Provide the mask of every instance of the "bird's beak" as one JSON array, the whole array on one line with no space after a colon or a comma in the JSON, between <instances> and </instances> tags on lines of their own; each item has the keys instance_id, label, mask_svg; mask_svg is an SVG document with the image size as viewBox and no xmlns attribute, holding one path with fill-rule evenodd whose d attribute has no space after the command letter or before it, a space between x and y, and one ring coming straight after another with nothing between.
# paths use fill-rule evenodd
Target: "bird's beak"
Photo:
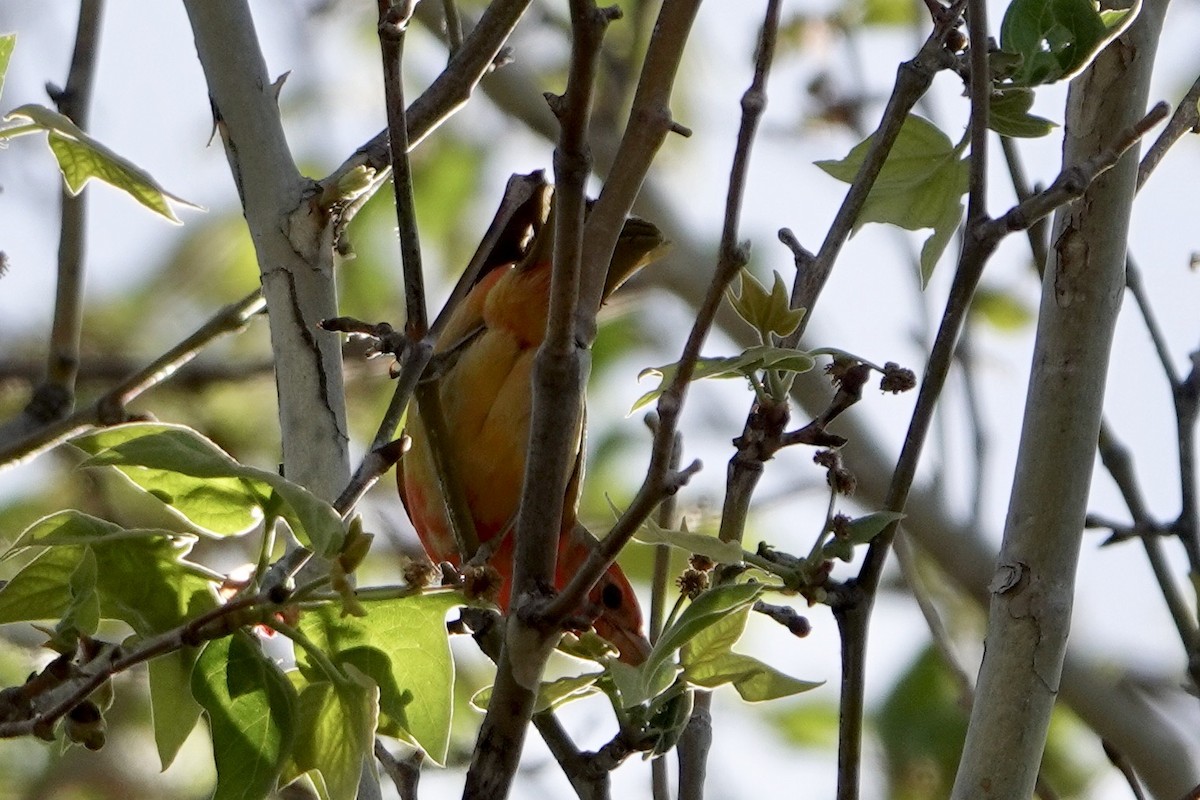
<instances>
[{"instance_id":1,"label":"bird's beak","mask_svg":"<svg viewBox=\"0 0 1200 800\"><path fill-rule=\"evenodd\" d=\"M632 630L625 626L602 615L593 623L598 635L615 646L619 653L619 660L632 666L637 666L646 661L651 651L651 645L647 638L638 630Z\"/></svg>"}]
</instances>

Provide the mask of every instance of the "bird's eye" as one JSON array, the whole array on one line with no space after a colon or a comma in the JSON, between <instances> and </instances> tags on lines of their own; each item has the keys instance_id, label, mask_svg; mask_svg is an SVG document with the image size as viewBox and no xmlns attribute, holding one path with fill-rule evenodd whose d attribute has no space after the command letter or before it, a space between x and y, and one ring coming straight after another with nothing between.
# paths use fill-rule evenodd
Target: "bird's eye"
<instances>
[{"instance_id":1,"label":"bird's eye","mask_svg":"<svg viewBox=\"0 0 1200 800\"><path fill-rule=\"evenodd\" d=\"M620 587L613 583L607 583L603 588L601 594L601 600L604 606L611 610L617 610L623 605L623 596Z\"/></svg>"}]
</instances>

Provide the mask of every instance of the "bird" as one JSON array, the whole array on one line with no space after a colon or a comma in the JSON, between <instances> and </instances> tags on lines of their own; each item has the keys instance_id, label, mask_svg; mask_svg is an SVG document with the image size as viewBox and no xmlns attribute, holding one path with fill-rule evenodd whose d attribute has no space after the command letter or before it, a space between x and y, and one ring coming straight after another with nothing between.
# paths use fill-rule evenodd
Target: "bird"
<instances>
[{"instance_id":1,"label":"bird","mask_svg":"<svg viewBox=\"0 0 1200 800\"><path fill-rule=\"evenodd\" d=\"M464 498L482 552L501 578L497 604L506 612L511 602L515 521L521 497L529 435L532 398L531 373L536 353L544 338L549 308L553 228L552 209L519 255L485 266L473 287L452 311L434 349L434 359L439 363L437 392L446 432L445 455ZM408 407L406 431L412 445L398 466L397 483L403 504L428 556L436 563L464 564L449 518L430 443L430 426L414 399ZM591 591L578 617L591 620L598 635L616 647L620 661L635 665L643 662L650 652L636 595L620 566L612 564ZM575 469L566 486L554 584L560 591L598 545L594 536L576 519L583 469L584 413L575 438ZM657 226L632 216L623 226L609 269L604 292L605 299L629 276L660 254L667 244Z\"/></svg>"}]
</instances>

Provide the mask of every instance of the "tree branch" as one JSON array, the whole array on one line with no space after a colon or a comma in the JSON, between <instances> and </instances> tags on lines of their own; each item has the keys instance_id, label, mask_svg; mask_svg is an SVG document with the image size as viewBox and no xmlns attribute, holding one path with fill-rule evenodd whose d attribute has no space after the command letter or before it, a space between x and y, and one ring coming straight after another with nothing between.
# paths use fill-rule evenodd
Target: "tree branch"
<instances>
[{"instance_id":1,"label":"tree branch","mask_svg":"<svg viewBox=\"0 0 1200 800\"><path fill-rule=\"evenodd\" d=\"M36 389L27 405L17 417L0 426L0 445L21 441L37 434L47 424L60 421L72 411L75 403L75 386L79 367L85 261L87 190L74 195L65 184L60 187L61 212L55 304L44 381ZM74 47L65 88L59 89L49 83L46 88L59 110L85 132L88 128L103 5L103 0L81 0Z\"/></svg>"},{"instance_id":2,"label":"tree branch","mask_svg":"<svg viewBox=\"0 0 1200 800\"><path fill-rule=\"evenodd\" d=\"M337 315L333 269L333 247L337 221L310 202L317 190L298 173L285 139L276 96L279 88L269 78L246 0L184 0L235 184L239 191L255 248L268 309L276 375L285 476L323 498L332 501L348 483L349 466L340 344L336 336L317 332L320 321Z\"/></svg>"},{"instance_id":3,"label":"tree branch","mask_svg":"<svg viewBox=\"0 0 1200 800\"><path fill-rule=\"evenodd\" d=\"M260 291L256 290L241 300L224 308L187 338L142 369L130 376L90 405L53 424L39 429L34 434L0 448L0 470L26 461L89 427L110 425L128 421L130 417L125 407L143 393L164 382L195 357L210 343L221 336L241 330L265 305Z\"/></svg>"}]
</instances>

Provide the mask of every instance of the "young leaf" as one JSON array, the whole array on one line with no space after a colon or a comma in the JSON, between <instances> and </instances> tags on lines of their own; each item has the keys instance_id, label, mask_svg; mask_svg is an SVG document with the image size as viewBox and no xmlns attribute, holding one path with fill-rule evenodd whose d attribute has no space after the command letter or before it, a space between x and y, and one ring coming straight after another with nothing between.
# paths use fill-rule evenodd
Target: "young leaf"
<instances>
[{"instance_id":1,"label":"young leaf","mask_svg":"<svg viewBox=\"0 0 1200 800\"><path fill-rule=\"evenodd\" d=\"M324 796L330 800L355 800L365 758L371 757L379 698L378 688L367 678L349 666L350 680L334 683L325 681L308 684L301 689L297 709L297 729L293 757L296 775L318 770L324 784ZM287 778L295 777L289 768Z\"/></svg>"},{"instance_id":2,"label":"young leaf","mask_svg":"<svg viewBox=\"0 0 1200 800\"><path fill-rule=\"evenodd\" d=\"M215 535L235 535L248 531L260 522L267 507L287 521L296 537L322 555L331 555L339 549L345 533L344 523L330 505L276 473L242 465L209 440L187 427L162 424L139 423L109 427L70 440L92 456L82 466L114 466L137 487L151 494L196 528Z\"/></svg>"},{"instance_id":3,"label":"young leaf","mask_svg":"<svg viewBox=\"0 0 1200 800\"><path fill-rule=\"evenodd\" d=\"M819 687L821 683L797 679L780 672L752 657L732 652L732 648L744 631L752 605L748 605L728 614L696 635L681 652L685 680L695 685L710 688L731 683L746 702L758 702L792 695Z\"/></svg>"},{"instance_id":4,"label":"young leaf","mask_svg":"<svg viewBox=\"0 0 1200 800\"><path fill-rule=\"evenodd\" d=\"M968 163L945 134L928 121L916 115L909 115L906 119L855 223L856 230L868 222L889 223L909 230L932 229L933 233L926 243L921 256L923 276L928 276L962 217L963 207L961 199L968 188ZM847 183L853 182L871 144L869 136L841 160L819 161L815 164L832 177Z\"/></svg>"},{"instance_id":5,"label":"young leaf","mask_svg":"<svg viewBox=\"0 0 1200 800\"><path fill-rule=\"evenodd\" d=\"M2 96L5 77L11 56L15 46L16 38L16 33L0 35L0 96Z\"/></svg>"},{"instance_id":6,"label":"young leaf","mask_svg":"<svg viewBox=\"0 0 1200 800\"><path fill-rule=\"evenodd\" d=\"M196 648L186 647L180 650L154 658L148 664L148 678L155 742L162 769L166 770L172 763L199 719L202 709L192 696L190 685L192 672L200 651Z\"/></svg>"},{"instance_id":7,"label":"young leaf","mask_svg":"<svg viewBox=\"0 0 1200 800\"><path fill-rule=\"evenodd\" d=\"M182 541L193 540L192 536L162 529L127 529L109 521L94 517L73 509L69 509L46 516L35 522L24 531L0 559L5 560L12 558L28 548L61 545L75 545L98 544L130 539L158 539L175 537Z\"/></svg>"},{"instance_id":8,"label":"young leaf","mask_svg":"<svg viewBox=\"0 0 1200 800\"><path fill-rule=\"evenodd\" d=\"M611 664L612 674L625 708L649 701L663 692L672 684L679 670L673 659L674 654L709 627L717 624L729 615L748 608L763 591L763 587L755 584L730 584L709 589L688 605L675 621L659 638L646 661L637 667L618 662Z\"/></svg>"},{"instance_id":9,"label":"young leaf","mask_svg":"<svg viewBox=\"0 0 1200 800\"><path fill-rule=\"evenodd\" d=\"M65 634L73 638L78 634L90 636L95 634L100 622L100 601L96 586L97 576L97 560L91 548L83 547L80 560L68 580L68 587L70 602L56 628L56 633L60 636Z\"/></svg>"},{"instance_id":10,"label":"young leaf","mask_svg":"<svg viewBox=\"0 0 1200 800\"><path fill-rule=\"evenodd\" d=\"M441 592L390 600L361 600L368 615L363 618L339 616L334 607L308 611L301 620L300 629L318 646L331 655L336 665L351 665L378 685L380 693L380 732L407 739L424 750L432 761L442 765L447 755L453 707L454 666L445 625L446 612L464 602L458 594ZM304 673L315 681L317 674L302 650L297 659Z\"/></svg>"},{"instance_id":11,"label":"young leaf","mask_svg":"<svg viewBox=\"0 0 1200 800\"><path fill-rule=\"evenodd\" d=\"M592 695L600 691L595 684L604 672L591 672L576 676L567 676L541 683L534 709L535 713L555 709L574 700ZM470 700L472 707L485 713L493 691L493 686L487 686L475 693Z\"/></svg>"},{"instance_id":12,"label":"young leaf","mask_svg":"<svg viewBox=\"0 0 1200 800\"><path fill-rule=\"evenodd\" d=\"M287 757L291 753L296 729L296 694L290 683L270 659L266 658L255 641L245 632L236 632L231 636L209 642L200 655L192 675L191 690L208 717L218 782L212 800L260 800L274 789Z\"/></svg>"},{"instance_id":13,"label":"young leaf","mask_svg":"<svg viewBox=\"0 0 1200 800\"><path fill-rule=\"evenodd\" d=\"M758 332L763 341L767 341L770 334L784 337L793 332L799 324L805 313L803 309L791 309L788 289L779 273L774 271L774 282L770 293L746 268L740 271L740 294L735 294L731 288L726 292L732 306L739 316Z\"/></svg>"},{"instance_id":14,"label":"young leaf","mask_svg":"<svg viewBox=\"0 0 1200 800\"><path fill-rule=\"evenodd\" d=\"M669 529L661 527L648 519L635 535L634 539L645 544L667 544L678 548L686 552L707 556L718 563L730 564L739 563L742 559L742 548L735 542L725 542L714 536L691 532L685 529Z\"/></svg>"},{"instance_id":15,"label":"young leaf","mask_svg":"<svg viewBox=\"0 0 1200 800\"><path fill-rule=\"evenodd\" d=\"M994 92L990 95L988 122L989 128L1004 136L1019 138L1035 138L1047 135L1057 126L1053 121L1028 113L1034 101L1034 92L1029 88L1011 88Z\"/></svg>"},{"instance_id":16,"label":"young leaf","mask_svg":"<svg viewBox=\"0 0 1200 800\"><path fill-rule=\"evenodd\" d=\"M847 526L845 538L851 543L857 545L869 543L890 524L906 517L903 513L888 511L876 512L853 519Z\"/></svg>"},{"instance_id":17,"label":"young leaf","mask_svg":"<svg viewBox=\"0 0 1200 800\"><path fill-rule=\"evenodd\" d=\"M692 377L693 381L703 379L724 379L756 375L765 370L800 373L810 371L815 364L815 359L805 351L761 345L749 348L738 356L719 358L698 358ZM658 375L659 385L639 398L631 409L631 413L657 399L671 384L678 369L678 361L664 366L644 369L639 375L639 380L645 377Z\"/></svg>"},{"instance_id":18,"label":"young leaf","mask_svg":"<svg viewBox=\"0 0 1200 800\"><path fill-rule=\"evenodd\" d=\"M761 702L785 697L812 690L823 685L822 681L805 681L785 674L751 656L729 652L717 657L697 663L685 671L686 680L696 685L711 688L730 683L746 702Z\"/></svg>"},{"instance_id":19,"label":"young leaf","mask_svg":"<svg viewBox=\"0 0 1200 800\"><path fill-rule=\"evenodd\" d=\"M36 128L47 132L49 145L57 160L67 186L72 194L78 194L91 179L98 179L124 191L140 203L176 224L182 224L171 208L168 200L193 208L199 207L163 189L150 175L89 136L63 114L35 104L28 104L15 109L6 116L6 120L17 118L26 119Z\"/></svg>"}]
</instances>

